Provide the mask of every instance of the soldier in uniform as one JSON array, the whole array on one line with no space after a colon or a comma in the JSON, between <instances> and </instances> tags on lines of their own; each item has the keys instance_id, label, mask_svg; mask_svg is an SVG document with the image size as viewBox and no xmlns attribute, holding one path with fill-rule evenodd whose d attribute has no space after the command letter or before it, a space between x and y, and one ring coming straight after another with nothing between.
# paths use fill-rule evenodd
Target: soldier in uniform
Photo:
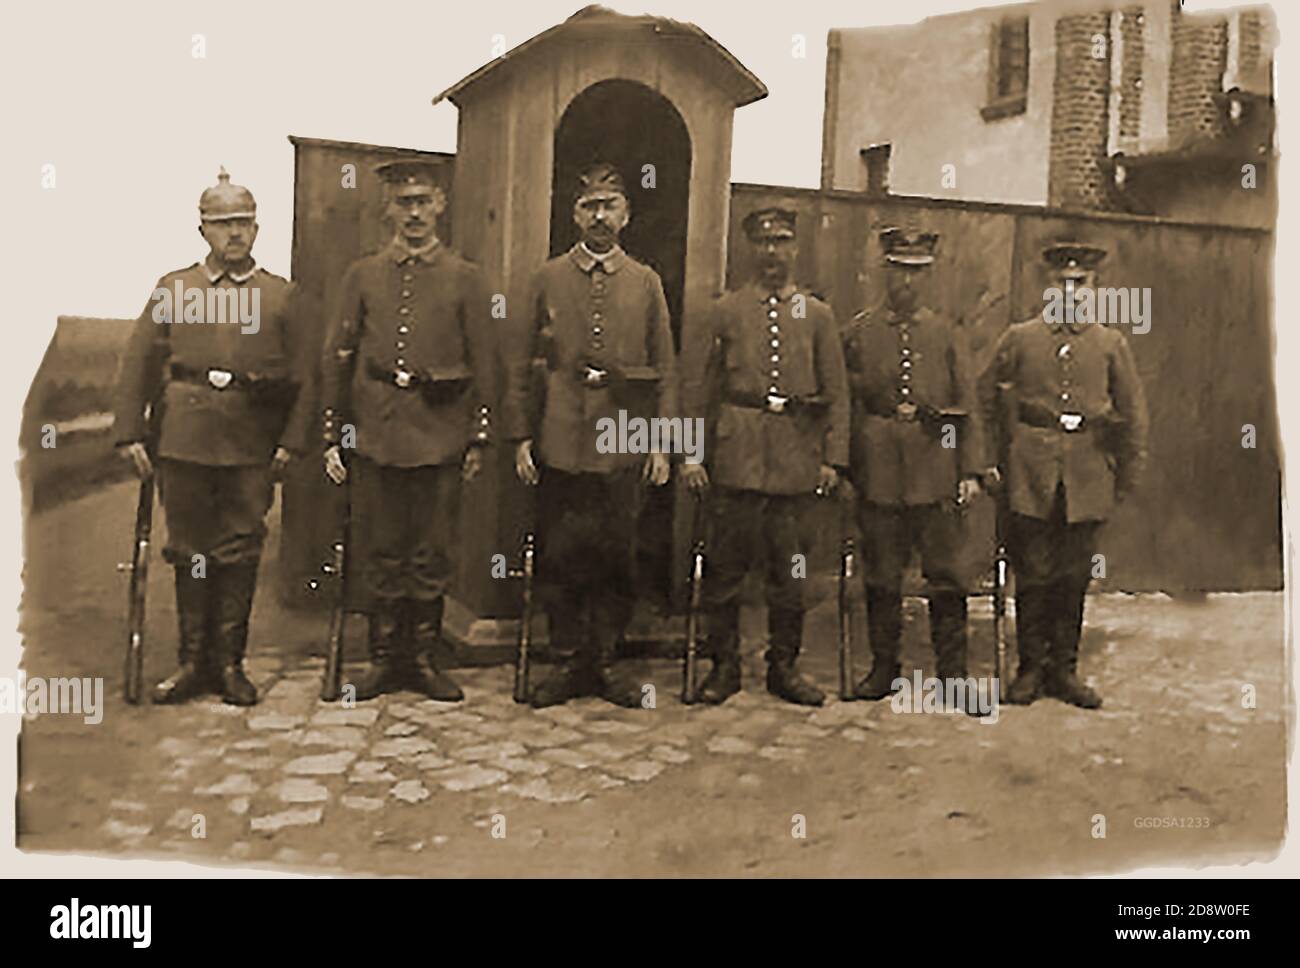
<instances>
[{"instance_id":1,"label":"soldier in uniform","mask_svg":"<svg viewBox=\"0 0 1300 968\"><path fill-rule=\"evenodd\" d=\"M803 578L796 575L796 557L809 551L802 519L812 494L830 494L848 461L848 396L839 331L830 307L794 284L792 277L797 251L795 212L769 207L749 214L742 225L754 251L759 277L742 288L719 297L711 317L707 347L700 347L685 360L684 409L688 419L709 414L705 438L710 450L703 463L685 463L682 472L689 487L700 496L709 489L710 542L703 597L708 614L712 668L699 693L699 702L720 704L740 689L739 594L752 561L763 562L768 610L767 690L795 704L821 705L825 694L796 671L804 621Z\"/></svg>"},{"instance_id":2,"label":"soldier in uniform","mask_svg":"<svg viewBox=\"0 0 1300 968\"><path fill-rule=\"evenodd\" d=\"M914 549L919 549L927 587L931 637L939 679L966 678L967 591L974 578L963 565L960 508L979 494L979 479L985 468L975 386L967 346L960 328L926 306L926 289L938 235L895 228L882 231L885 292L878 304L858 314L846 337L845 353L853 401L852 436L853 479L860 497L859 524L865 545L868 624L873 660L872 672L856 686L857 698L875 700L889 695L900 672L902 578Z\"/></svg>"},{"instance_id":3,"label":"soldier in uniform","mask_svg":"<svg viewBox=\"0 0 1300 968\"><path fill-rule=\"evenodd\" d=\"M672 417L676 406L674 355L668 311L660 278L654 270L630 257L617 242L631 215L623 178L612 166L598 162L580 174L574 200L574 217L581 239L570 250L546 262L533 278L528 305L527 333L510 365L505 422L507 436L516 442L516 471L525 484L538 485L538 587L549 614L552 644L563 661L531 692L530 703L539 708L591 693L628 708L641 706L641 687L618 675L613 656L633 611L636 525L645 482L661 487L669 478L669 461L663 446L647 454L612 452L598 445L601 421L617 420L620 409L644 417ZM542 385L541 393L529 392L535 379Z\"/></svg>"},{"instance_id":4,"label":"soldier in uniform","mask_svg":"<svg viewBox=\"0 0 1300 968\"><path fill-rule=\"evenodd\" d=\"M164 558L174 566L179 633L179 671L156 687L154 702L175 703L215 690L230 704L254 705L258 696L242 667L272 485L295 455L306 451L308 433L307 400L298 392L311 368L304 363L291 283L256 265L250 253L258 231L255 202L248 189L231 184L223 168L217 184L202 192L199 231L211 248L204 261L165 275L133 328L115 390L115 444L143 477L155 472L146 440L158 435L154 454L167 529ZM147 426L146 407L152 408L152 427Z\"/></svg>"},{"instance_id":5,"label":"soldier in uniform","mask_svg":"<svg viewBox=\"0 0 1300 968\"><path fill-rule=\"evenodd\" d=\"M1016 576L1016 619L1019 668L1006 699L1015 704L1030 704L1043 693L1084 708L1100 707L1102 697L1078 680L1076 672L1086 590L1091 578L1098 531L1116 504L1134 490L1146 459L1148 415L1143 390L1126 338L1116 330L1083 321L1046 322L1046 315L1011 326L1003 335L980 385L981 406L999 432L1009 515L1008 549ZM1095 290L1097 270L1106 250L1077 242L1059 242L1042 252L1067 303L1077 291Z\"/></svg>"},{"instance_id":6,"label":"soldier in uniform","mask_svg":"<svg viewBox=\"0 0 1300 968\"><path fill-rule=\"evenodd\" d=\"M340 485L351 473L355 552L369 615L369 668L356 685L356 699L368 699L406 685L438 701L460 701L464 693L431 652L441 637L445 593L452 576L460 486L478 475L491 434L491 407L496 391L496 370L490 322L490 297L479 270L439 241L435 222L447 204L430 163L403 159L376 167L385 187L385 215L396 231L389 245L352 263L344 276L325 342L321 372L326 474ZM348 467L342 455L354 445Z\"/></svg>"}]
</instances>

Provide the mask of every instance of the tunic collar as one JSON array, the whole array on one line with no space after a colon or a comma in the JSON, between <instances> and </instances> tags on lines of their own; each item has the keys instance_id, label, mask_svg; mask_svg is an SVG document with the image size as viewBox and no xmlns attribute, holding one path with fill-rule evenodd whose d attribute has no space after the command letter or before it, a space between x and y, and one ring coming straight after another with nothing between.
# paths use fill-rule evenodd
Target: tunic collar
<instances>
[{"instance_id":1,"label":"tunic collar","mask_svg":"<svg viewBox=\"0 0 1300 968\"><path fill-rule=\"evenodd\" d=\"M616 272L622 265L626 257L624 251L617 244L605 254L592 252L583 242L579 242L571 248L569 254L574 263L585 273L591 273L597 265L601 266L604 272L609 273Z\"/></svg>"},{"instance_id":2,"label":"tunic collar","mask_svg":"<svg viewBox=\"0 0 1300 968\"><path fill-rule=\"evenodd\" d=\"M396 264L401 265L408 261L418 264L432 264L440 252L441 246L440 241L436 238L428 244L418 249L411 248L400 235L395 235L389 249L389 254Z\"/></svg>"},{"instance_id":3,"label":"tunic collar","mask_svg":"<svg viewBox=\"0 0 1300 968\"><path fill-rule=\"evenodd\" d=\"M919 302L910 315L899 314L891 305L887 295L882 294L874 305L864 314L870 319L882 319L890 325L899 325L903 323L914 325L922 323L929 315L928 308Z\"/></svg>"},{"instance_id":4,"label":"tunic collar","mask_svg":"<svg viewBox=\"0 0 1300 968\"><path fill-rule=\"evenodd\" d=\"M216 265L210 252L201 265L202 270L210 283L215 285L223 276L228 276L235 284L242 284L252 277L256 271L256 262L250 258L246 270L242 272L236 272L224 266Z\"/></svg>"},{"instance_id":5,"label":"tunic collar","mask_svg":"<svg viewBox=\"0 0 1300 968\"><path fill-rule=\"evenodd\" d=\"M753 287L758 302L767 304L772 296L776 296L779 302L788 302L797 291L797 287L789 282L779 290L771 290L756 281Z\"/></svg>"}]
</instances>

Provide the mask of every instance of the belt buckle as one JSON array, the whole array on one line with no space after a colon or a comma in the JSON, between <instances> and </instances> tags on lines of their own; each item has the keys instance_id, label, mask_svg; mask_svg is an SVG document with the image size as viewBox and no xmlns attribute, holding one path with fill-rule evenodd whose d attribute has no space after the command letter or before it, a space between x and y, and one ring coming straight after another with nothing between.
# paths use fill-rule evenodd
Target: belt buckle
<instances>
[{"instance_id":1,"label":"belt buckle","mask_svg":"<svg viewBox=\"0 0 1300 968\"><path fill-rule=\"evenodd\" d=\"M1078 431L1082 426L1084 419L1083 415L1076 413L1062 413L1059 418L1059 423L1064 432L1071 433Z\"/></svg>"},{"instance_id":2,"label":"belt buckle","mask_svg":"<svg viewBox=\"0 0 1300 968\"><path fill-rule=\"evenodd\" d=\"M413 379L413 374L403 369L399 369L394 372L394 382L397 387L405 389L410 387Z\"/></svg>"},{"instance_id":3,"label":"belt buckle","mask_svg":"<svg viewBox=\"0 0 1300 968\"><path fill-rule=\"evenodd\" d=\"M234 375L231 371L215 368L207 369L206 377L208 382L214 389L223 390L231 384Z\"/></svg>"},{"instance_id":4,"label":"belt buckle","mask_svg":"<svg viewBox=\"0 0 1300 968\"><path fill-rule=\"evenodd\" d=\"M906 422L910 422L916 419L918 409L917 405L909 401L905 401L898 404L895 411L896 416L901 420Z\"/></svg>"},{"instance_id":5,"label":"belt buckle","mask_svg":"<svg viewBox=\"0 0 1300 968\"><path fill-rule=\"evenodd\" d=\"M789 402L789 396L770 393L766 397L766 407L767 411L775 414L780 414L784 412L786 407Z\"/></svg>"},{"instance_id":6,"label":"belt buckle","mask_svg":"<svg viewBox=\"0 0 1300 968\"><path fill-rule=\"evenodd\" d=\"M585 364L584 369L583 382L590 388L596 389L604 386L608 375L608 371L590 364Z\"/></svg>"}]
</instances>

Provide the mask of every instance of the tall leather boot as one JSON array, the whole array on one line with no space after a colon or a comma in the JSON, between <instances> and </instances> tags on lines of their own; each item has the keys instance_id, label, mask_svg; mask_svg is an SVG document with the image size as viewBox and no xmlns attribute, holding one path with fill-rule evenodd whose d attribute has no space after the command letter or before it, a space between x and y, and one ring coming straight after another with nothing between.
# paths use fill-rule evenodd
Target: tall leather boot
<instances>
[{"instance_id":1,"label":"tall leather boot","mask_svg":"<svg viewBox=\"0 0 1300 968\"><path fill-rule=\"evenodd\" d=\"M967 674L967 602L964 595L955 593L942 593L929 596L928 605L932 645L935 653L938 679L965 678Z\"/></svg>"},{"instance_id":2,"label":"tall leather boot","mask_svg":"<svg viewBox=\"0 0 1300 968\"><path fill-rule=\"evenodd\" d=\"M550 650L556 660L546 678L532 687L529 696L529 702L535 709L562 704L573 698L591 694L595 690L594 675L591 667L590 630L585 608L572 598L556 602L549 608Z\"/></svg>"},{"instance_id":3,"label":"tall leather boot","mask_svg":"<svg viewBox=\"0 0 1300 968\"><path fill-rule=\"evenodd\" d=\"M966 596L960 593L944 592L931 595L928 602L932 646L936 655L937 677L945 686L945 698L948 694L946 686L950 680L967 680L967 623L968 613ZM978 691L963 685L960 704L961 711L976 717L984 714L979 708Z\"/></svg>"},{"instance_id":4,"label":"tall leather boot","mask_svg":"<svg viewBox=\"0 0 1300 968\"><path fill-rule=\"evenodd\" d=\"M1009 704L1031 705L1041 694L1044 683L1050 628L1047 607L1048 586L1017 587L1015 599L1016 617L1016 639L1019 662L1016 678L1004 696Z\"/></svg>"},{"instance_id":5,"label":"tall leather boot","mask_svg":"<svg viewBox=\"0 0 1300 968\"><path fill-rule=\"evenodd\" d=\"M372 699L382 694L398 690L401 684L400 665L395 647L400 625L398 610L399 602L378 599L372 605L369 615L368 641L369 665L355 683L356 699L360 701Z\"/></svg>"},{"instance_id":6,"label":"tall leather boot","mask_svg":"<svg viewBox=\"0 0 1300 968\"><path fill-rule=\"evenodd\" d=\"M795 664L801 648L804 614L803 609L769 608L768 620L769 630L769 645L766 655L768 664L767 679L767 688L770 693L789 702L801 705L820 706L824 702L825 694L796 671Z\"/></svg>"},{"instance_id":7,"label":"tall leather boot","mask_svg":"<svg viewBox=\"0 0 1300 968\"><path fill-rule=\"evenodd\" d=\"M858 683L855 689L855 699L878 700L887 697L895 691L893 683L901 674L899 659L901 643L902 596L898 592L868 585L866 593L868 628L873 661L871 672Z\"/></svg>"},{"instance_id":8,"label":"tall leather boot","mask_svg":"<svg viewBox=\"0 0 1300 968\"><path fill-rule=\"evenodd\" d=\"M1051 655L1051 666L1046 677L1045 690L1048 695L1075 706L1087 709L1100 708L1103 698L1077 678L1078 649L1082 630L1083 613L1086 595L1086 582L1081 583L1076 579L1066 579L1056 583L1052 588L1054 610Z\"/></svg>"},{"instance_id":9,"label":"tall leather boot","mask_svg":"<svg viewBox=\"0 0 1300 968\"><path fill-rule=\"evenodd\" d=\"M709 617L709 631L708 640L712 663L711 671L698 691L697 701L706 704L720 704L740 690L741 680L741 666L739 648L739 604L729 603L711 610Z\"/></svg>"},{"instance_id":10,"label":"tall leather boot","mask_svg":"<svg viewBox=\"0 0 1300 968\"><path fill-rule=\"evenodd\" d=\"M215 581L214 651L217 658L221 698L229 705L252 706L259 700L256 690L243 668L249 630L249 622L256 584L258 564L254 564L222 565L213 568L210 580Z\"/></svg>"},{"instance_id":11,"label":"tall leather boot","mask_svg":"<svg viewBox=\"0 0 1300 968\"><path fill-rule=\"evenodd\" d=\"M631 603L618 596L599 596L591 605L591 615L597 694L608 702L626 708L642 708L642 687L616 659L617 645L622 638L631 614Z\"/></svg>"},{"instance_id":12,"label":"tall leather boot","mask_svg":"<svg viewBox=\"0 0 1300 968\"><path fill-rule=\"evenodd\" d=\"M174 567L179 640L178 645L178 670L169 678L156 685L153 694L153 702L162 705L180 703L212 691L216 684L209 638L211 595L210 579L193 577L190 565Z\"/></svg>"},{"instance_id":13,"label":"tall leather boot","mask_svg":"<svg viewBox=\"0 0 1300 968\"><path fill-rule=\"evenodd\" d=\"M444 601L440 598L432 601L408 600L405 604L411 622L411 645L413 652L409 680L415 690L437 701L458 702L464 700L464 694L459 686L450 676L438 669L434 655L434 648L440 643Z\"/></svg>"}]
</instances>

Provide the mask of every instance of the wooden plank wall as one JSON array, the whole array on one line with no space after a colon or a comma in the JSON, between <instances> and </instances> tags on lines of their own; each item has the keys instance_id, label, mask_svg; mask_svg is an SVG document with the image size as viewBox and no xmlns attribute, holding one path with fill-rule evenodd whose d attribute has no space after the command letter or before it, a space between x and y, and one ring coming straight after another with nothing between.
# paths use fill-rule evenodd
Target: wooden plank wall
<instances>
[{"instance_id":1,"label":"wooden plank wall","mask_svg":"<svg viewBox=\"0 0 1300 968\"><path fill-rule=\"evenodd\" d=\"M966 204L926 199L871 199L847 192L822 192L768 186L738 185L733 187L728 285L735 285L753 270L740 225L748 211L770 204L786 204L798 210L800 226L799 280L830 301L843 325L880 290L877 231L888 224L911 223L937 231L941 237L932 294L936 308L969 326L978 367L986 365L994 340L1008 323L1039 314L1046 280L1040 257L1042 246L1057 237L1086 238L1111 250L1100 285L1152 289L1152 322L1147 334L1127 333L1145 386L1152 418L1150 466L1142 491L1116 515L1104 535L1108 588L1132 590L1239 590L1281 587L1280 454L1273 376L1271 233L1257 230L1173 223L1147 218L1067 214L1019 206ZM991 518L984 508L972 524L976 550L991 544ZM1244 424L1256 429L1256 448L1242 448ZM823 516L818 529L826 533L833 525ZM825 534L819 548L834 544Z\"/></svg>"},{"instance_id":2,"label":"wooden plank wall","mask_svg":"<svg viewBox=\"0 0 1300 968\"><path fill-rule=\"evenodd\" d=\"M1044 278L1038 254L1046 241L1065 235L1092 239L1112 248L1103 284L1152 288L1153 318L1150 333L1128 334L1147 392L1152 415L1151 466L1138 498L1121 510L1104 534L1108 589L1237 590L1281 587L1280 454L1273 383L1271 233L1125 217L1068 215L1026 207L901 198L871 199L851 193L741 184L732 187L726 283L733 287L753 271L740 223L753 208L776 203L794 206L800 215L799 281L831 302L843 325L880 290L877 232L888 223L913 223L941 233L932 297L937 308L967 325L979 367L1006 324L1039 312ZM442 162L451 189L455 157L297 138L293 272L314 322L312 352L317 354L333 290L350 260L385 243L379 186L369 168L394 154L431 157ZM337 509L339 494L324 483L313 461L292 469L285 496L284 589L294 601L329 552L330 531L324 524ZM830 502L815 504L812 570L831 574L841 527L837 508ZM993 521L986 502L970 514L971 554L988 561ZM510 487L510 461L500 459L498 492L503 503L522 501L521 489ZM358 164L358 188L341 189L340 168L345 163ZM1243 424L1256 427L1257 447L1241 447ZM523 507L502 507L502 521L522 517ZM509 614L511 602L493 602L493 613ZM463 556L481 567L480 554Z\"/></svg>"}]
</instances>

